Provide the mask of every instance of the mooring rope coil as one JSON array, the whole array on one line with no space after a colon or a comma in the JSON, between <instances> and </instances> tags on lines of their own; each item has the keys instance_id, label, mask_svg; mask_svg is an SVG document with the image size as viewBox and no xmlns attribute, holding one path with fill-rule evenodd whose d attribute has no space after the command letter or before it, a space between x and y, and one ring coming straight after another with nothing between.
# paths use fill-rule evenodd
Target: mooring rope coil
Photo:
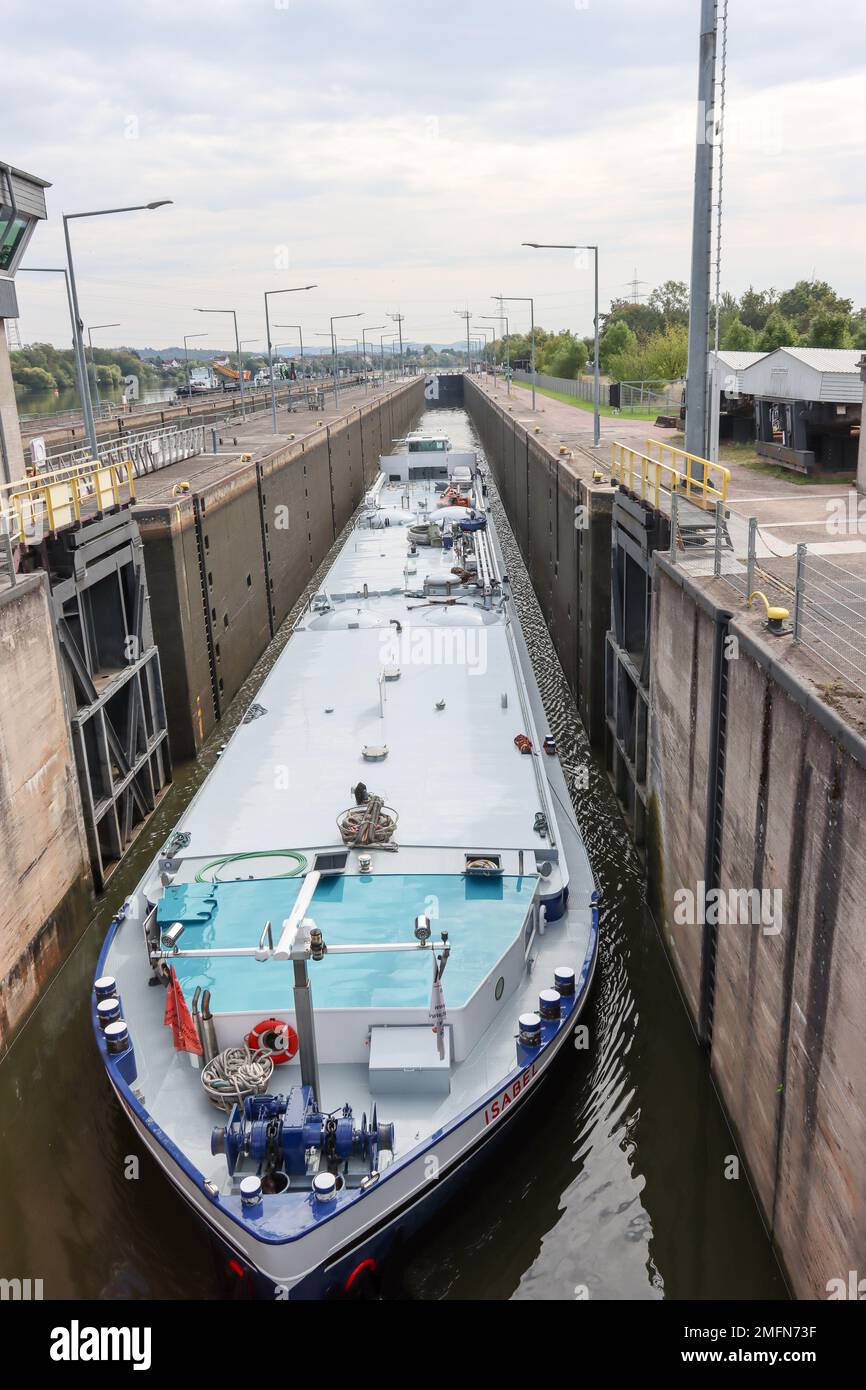
<instances>
[{"instance_id":1,"label":"mooring rope coil","mask_svg":"<svg viewBox=\"0 0 866 1390\"><path fill-rule=\"evenodd\" d=\"M264 1092L274 1070L274 1063L270 1052L266 1050L252 1051L246 1046L228 1048L216 1055L203 1068L201 1074L202 1085L211 1102L228 1112L235 1103L242 1105L245 1096Z\"/></svg>"}]
</instances>

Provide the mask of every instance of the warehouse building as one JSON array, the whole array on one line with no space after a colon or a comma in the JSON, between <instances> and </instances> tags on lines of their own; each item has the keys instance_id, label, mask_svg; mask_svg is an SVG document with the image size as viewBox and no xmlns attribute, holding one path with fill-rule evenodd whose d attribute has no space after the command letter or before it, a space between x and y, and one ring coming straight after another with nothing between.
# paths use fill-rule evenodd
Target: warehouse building
<instances>
[{"instance_id":1,"label":"warehouse building","mask_svg":"<svg viewBox=\"0 0 866 1390\"><path fill-rule=\"evenodd\" d=\"M863 394L860 372L861 350L812 348L780 348L763 356L740 372L741 391L753 398L757 452L787 467L807 473L857 469Z\"/></svg>"},{"instance_id":2,"label":"warehouse building","mask_svg":"<svg viewBox=\"0 0 866 1390\"><path fill-rule=\"evenodd\" d=\"M718 409L718 439L738 443L749 442L755 438L755 413L753 398L745 392L743 386L743 373L766 354L759 351L738 351L721 349L718 353L710 351L708 379L717 397L714 408Z\"/></svg>"}]
</instances>

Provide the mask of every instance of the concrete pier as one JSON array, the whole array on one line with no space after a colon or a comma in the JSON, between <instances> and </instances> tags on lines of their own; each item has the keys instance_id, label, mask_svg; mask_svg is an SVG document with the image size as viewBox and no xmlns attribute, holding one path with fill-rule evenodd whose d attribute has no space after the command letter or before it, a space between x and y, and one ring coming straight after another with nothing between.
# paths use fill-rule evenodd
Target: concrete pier
<instances>
[{"instance_id":1,"label":"concrete pier","mask_svg":"<svg viewBox=\"0 0 866 1390\"><path fill-rule=\"evenodd\" d=\"M84 927L91 896L88 853L74 758L65 710L46 576L37 573L0 593L0 1057L41 991Z\"/></svg>"}]
</instances>

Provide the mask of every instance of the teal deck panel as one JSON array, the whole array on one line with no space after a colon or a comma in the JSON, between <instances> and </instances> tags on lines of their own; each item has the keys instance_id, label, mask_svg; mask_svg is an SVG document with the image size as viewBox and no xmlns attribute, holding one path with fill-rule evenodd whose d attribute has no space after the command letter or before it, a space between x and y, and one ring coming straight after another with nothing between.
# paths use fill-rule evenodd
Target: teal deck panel
<instances>
[{"instance_id":1,"label":"teal deck panel","mask_svg":"<svg viewBox=\"0 0 866 1390\"><path fill-rule=\"evenodd\" d=\"M308 911L329 945L412 941L416 916L429 914L435 940L444 928L453 947L443 982L449 1009L462 1008L522 930L531 902L536 879L532 876L476 879L460 875L419 875L343 876L321 880ZM265 921L271 920L275 942L304 882L301 877L168 886L157 910L161 926L181 920L186 926L180 948L257 946ZM429 952L331 956L309 966L316 1008L424 1008L429 1002L433 974ZM290 962L258 962L251 958L178 959L173 962L188 1002L197 984L212 991L212 1011L268 1013L292 1008L292 967Z\"/></svg>"}]
</instances>

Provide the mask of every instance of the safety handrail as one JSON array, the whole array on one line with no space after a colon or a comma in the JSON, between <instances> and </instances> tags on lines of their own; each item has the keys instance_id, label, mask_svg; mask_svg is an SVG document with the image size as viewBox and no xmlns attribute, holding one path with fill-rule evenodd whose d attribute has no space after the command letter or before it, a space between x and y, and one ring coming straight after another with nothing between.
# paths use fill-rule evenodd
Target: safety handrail
<instances>
[{"instance_id":1,"label":"safety handrail","mask_svg":"<svg viewBox=\"0 0 866 1390\"><path fill-rule=\"evenodd\" d=\"M0 486L0 509L6 516L10 537L22 544L42 535L45 529L50 533L80 522L93 503L93 509L98 515L110 508L133 502L135 498L133 462L129 460L107 462L90 460L86 463L68 466L53 472L24 477Z\"/></svg>"},{"instance_id":2,"label":"safety handrail","mask_svg":"<svg viewBox=\"0 0 866 1390\"><path fill-rule=\"evenodd\" d=\"M726 500L730 475L729 470L657 440L646 440L647 453L616 440L612 445L612 477L658 508L662 491L676 492L698 506L709 509L715 506L716 502ZM671 454L671 463L665 461L665 454ZM658 450L658 458L651 454L652 449Z\"/></svg>"},{"instance_id":3,"label":"safety handrail","mask_svg":"<svg viewBox=\"0 0 866 1390\"><path fill-rule=\"evenodd\" d=\"M661 464L668 455L672 464L686 481L687 489L697 488L705 502L726 501L731 472L723 466L679 448L665 441L649 438L645 442L647 455L651 458L657 457Z\"/></svg>"}]
</instances>

